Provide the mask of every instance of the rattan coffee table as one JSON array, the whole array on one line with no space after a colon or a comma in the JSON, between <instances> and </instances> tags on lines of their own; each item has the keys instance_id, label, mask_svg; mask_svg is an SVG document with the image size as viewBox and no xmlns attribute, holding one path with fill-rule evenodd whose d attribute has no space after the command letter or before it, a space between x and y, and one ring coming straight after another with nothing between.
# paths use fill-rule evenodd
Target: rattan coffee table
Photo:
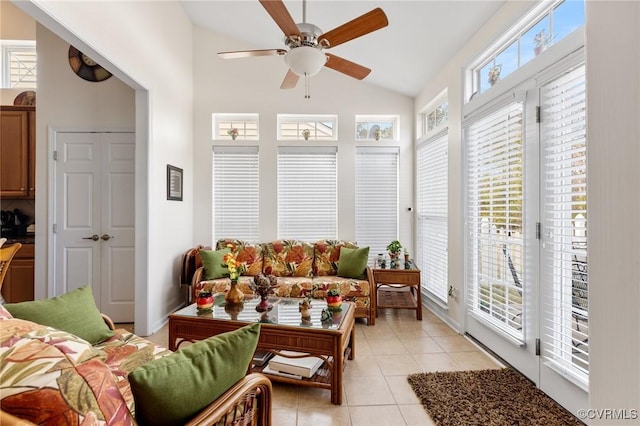
<instances>
[{"instance_id":1,"label":"rattan coffee table","mask_svg":"<svg viewBox=\"0 0 640 426\"><path fill-rule=\"evenodd\" d=\"M198 311L195 304L190 305L169 315L169 349L174 351L184 342L202 340L215 335L237 329L248 324L258 322L262 323L258 348L276 353L283 350L307 353L322 358L325 362L313 377L301 379L265 374L273 381L323 388L331 390L331 402L338 405L342 404L343 373L346 358L351 359L355 356L354 307L349 301L342 304L342 311L334 315L330 321L321 322L321 311L327 306L323 300L312 300L311 320L303 321L298 310L298 304L301 299L276 298L270 299L273 307L267 314L261 314L254 309L259 299L246 300L241 308L226 306L220 294L216 299L213 309L205 312ZM252 372L262 372L263 367L252 366Z\"/></svg>"}]
</instances>

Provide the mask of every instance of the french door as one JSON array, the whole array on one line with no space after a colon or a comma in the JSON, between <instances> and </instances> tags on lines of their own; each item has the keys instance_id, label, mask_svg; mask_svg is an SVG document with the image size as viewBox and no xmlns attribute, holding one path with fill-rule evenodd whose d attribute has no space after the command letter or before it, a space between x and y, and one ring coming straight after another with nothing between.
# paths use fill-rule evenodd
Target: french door
<instances>
[{"instance_id":1,"label":"french door","mask_svg":"<svg viewBox=\"0 0 640 426\"><path fill-rule=\"evenodd\" d=\"M57 159L53 161L54 177L53 254L54 295L59 295L86 285L91 285L98 308L117 322L134 322L135 267L134 260L135 177L134 170L135 146L133 133L56 132L54 147Z\"/></svg>"},{"instance_id":2,"label":"french door","mask_svg":"<svg viewBox=\"0 0 640 426\"><path fill-rule=\"evenodd\" d=\"M588 406L589 343L588 338L588 285L586 167L586 83L584 65L573 59L529 81L529 91L504 97L465 122L467 176L466 271L466 326L469 333L538 385L545 392L573 413Z\"/></svg>"}]
</instances>

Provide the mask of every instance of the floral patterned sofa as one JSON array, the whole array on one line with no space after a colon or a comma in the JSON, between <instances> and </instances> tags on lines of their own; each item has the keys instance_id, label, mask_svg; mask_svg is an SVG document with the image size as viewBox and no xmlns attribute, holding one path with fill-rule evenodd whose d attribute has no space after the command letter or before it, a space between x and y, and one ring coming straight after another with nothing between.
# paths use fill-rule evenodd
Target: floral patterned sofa
<instances>
[{"instance_id":1,"label":"floral patterned sofa","mask_svg":"<svg viewBox=\"0 0 640 426\"><path fill-rule=\"evenodd\" d=\"M134 397L127 377L129 373L142 364L169 355L169 351L123 329L114 330L114 335L106 341L93 345L75 335L36 323L16 318L0 305L0 347L1 397L0 425L60 424L71 425L136 425ZM209 405L187 424L192 425L227 425L244 415L242 424L261 425L270 423L271 385L268 379L258 374L250 374L239 381ZM105 319L110 328L114 329L112 321Z\"/></svg>"},{"instance_id":2,"label":"floral patterned sofa","mask_svg":"<svg viewBox=\"0 0 640 426\"><path fill-rule=\"evenodd\" d=\"M314 298L324 298L328 289L338 289L343 300L355 303L355 317L367 319L367 325L375 325L376 294L372 273L367 265L363 279L338 277L340 251L342 247L357 248L356 244L348 241L332 240L322 240L312 243L296 240L277 240L265 243L252 244L242 240L222 239L216 243L216 251L229 247L234 254L242 272L239 281L239 288L247 295L254 296L250 284L255 276L261 274L277 276L276 296L285 297L305 297L309 295ZM201 259L196 259L197 268L191 281L192 301L201 290L214 293L226 292L230 285L230 278L205 279Z\"/></svg>"}]
</instances>

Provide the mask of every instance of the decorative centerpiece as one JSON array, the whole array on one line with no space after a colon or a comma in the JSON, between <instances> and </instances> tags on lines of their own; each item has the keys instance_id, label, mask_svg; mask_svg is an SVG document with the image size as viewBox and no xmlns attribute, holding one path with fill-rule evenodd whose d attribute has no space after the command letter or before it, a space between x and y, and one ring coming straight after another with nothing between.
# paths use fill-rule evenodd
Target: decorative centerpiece
<instances>
[{"instance_id":1,"label":"decorative centerpiece","mask_svg":"<svg viewBox=\"0 0 640 426\"><path fill-rule=\"evenodd\" d=\"M311 319L311 301L307 298L304 299L304 300L299 303L299 312L301 313L301 317L303 321L310 321Z\"/></svg>"},{"instance_id":2,"label":"decorative centerpiece","mask_svg":"<svg viewBox=\"0 0 640 426\"><path fill-rule=\"evenodd\" d=\"M239 132L237 128L232 128L228 130L227 129L227 134L234 140L236 139L239 134Z\"/></svg>"},{"instance_id":3,"label":"decorative centerpiece","mask_svg":"<svg viewBox=\"0 0 640 426\"><path fill-rule=\"evenodd\" d=\"M268 300L268 296L272 293L274 289L277 285L277 280L275 276L271 275L267 276L262 274L255 276L253 281L250 286L254 293L260 296L261 302L254 308L259 312L264 312L268 311L272 309L272 305Z\"/></svg>"},{"instance_id":4,"label":"decorative centerpiece","mask_svg":"<svg viewBox=\"0 0 640 426\"><path fill-rule=\"evenodd\" d=\"M227 267L229 272L229 276L231 283L229 290L225 293L225 300L227 303L236 304L241 303L244 299L244 293L238 288L239 272L238 273L236 254L232 252L226 253L223 258L223 262ZM231 249L231 244L227 246Z\"/></svg>"},{"instance_id":5,"label":"decorative centerpiece","mask_svg":"<svg viewBox=\"0 0 640 426\"><path fill-rule=\"evenodd\" d=\"M327 308L331 311L341 311L342 300L338 290L336 289L329 289L326 294L325 299L327 304Z\"/></svg>"},{"instance_id":6,"label":"decorative centerpiece","mask_svg":"<svg viewBox=\"0 0 640 426\"><path fill-rule=\"evenodd\" d=\"M398 258L401 251L402 247L401 243L397 240L395 240L388 244L387 249L388 250L391 261L397 261Z\"/></svg>"},{"instance_id":7,"label":"decorative centerpiece","mask_svg":"<svg viewBox=\"0 0 640 426\"><path fill-rule=\"evenodd\" d=\"M196 298L196 303L197 309L202 311L205 310L209 310L213 307L214 301L213 294L209 291L201 291Z\"/></svg>"}]
</instances>

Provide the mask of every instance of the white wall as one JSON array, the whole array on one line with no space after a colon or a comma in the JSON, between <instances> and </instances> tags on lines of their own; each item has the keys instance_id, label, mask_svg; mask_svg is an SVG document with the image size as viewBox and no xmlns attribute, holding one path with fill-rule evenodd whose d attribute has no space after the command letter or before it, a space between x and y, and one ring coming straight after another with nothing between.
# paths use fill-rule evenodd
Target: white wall
<instances>
[{"instance_id":1,"label":"white wall","mask_svg":"<svg viewBox=\"0 0 640 426\"><path fill-rule=\"evenodd\" d=\"M260 154L260 241L277 239L277 177L276 173L277 145L310 145L310 142L277 142L276 137L276 117L278 113L323 114L338 114L338 188L339 194L338 227L339 239L355 239L355 114L400 114L400 142L373 142L368 144L400 146L400 241L412 248L412 214L407 211L413 201L413 102L411 98L388 91L348 77L326 68L310 80L311 99L304 99L304 86L302 78L296 89L282 91L279 87L288 69L282 57L260 57L231 60L220 60L215 53L221 51L250 49L252 47L196 26L194 33L195 117L194 196L197 201L194 210L195 225L194 235L197 243L212 244L212 144L258 144ZM212 141L212 113L260 113L260 142Z\"/></svg>"},{"instance_id":2,"label":"white wall","mask_svg":"<svg viewBox=\"0 0 640 426\"><path fill-rule=\"evenodd\" d=\"M590 407L602 409L640 409L640 286L638 272L640 265L640 229L637 225L640 208L640 42L640 2L592 2L587 3L586 15L587 21L586 36L587 56L588 194L589 279ZM599 420L597 424L638 424L638 418L628 421L611 421Z\"/></svg>"},{"instance_id":3,"label":"white wall","mask_svg":"<svg viewBox=\"0 0 640 426\"><path fill-rule=\"evenodd\" d=\"M136 170L136 331L143 336L161 327L168 314L181 304L182 300L178 285L179 267L182 251L193 245L193 201L192 184L193 136L192 25L177 2L70 2L62 1L40 2L29 1L14 3L49 29L94 59L135 90ZM166 167L168 163L185 169L183 202L166 201ZM38 227L36 261L37 277L47 276L43 257L47 242L44 233L48 224ZM46 174L38 170L36 208L38 217L46 217ZM39 141L37 158L42 161L42 145ZM43 138L40 127L38 138Z\"/></svg>"}]
</instances>

